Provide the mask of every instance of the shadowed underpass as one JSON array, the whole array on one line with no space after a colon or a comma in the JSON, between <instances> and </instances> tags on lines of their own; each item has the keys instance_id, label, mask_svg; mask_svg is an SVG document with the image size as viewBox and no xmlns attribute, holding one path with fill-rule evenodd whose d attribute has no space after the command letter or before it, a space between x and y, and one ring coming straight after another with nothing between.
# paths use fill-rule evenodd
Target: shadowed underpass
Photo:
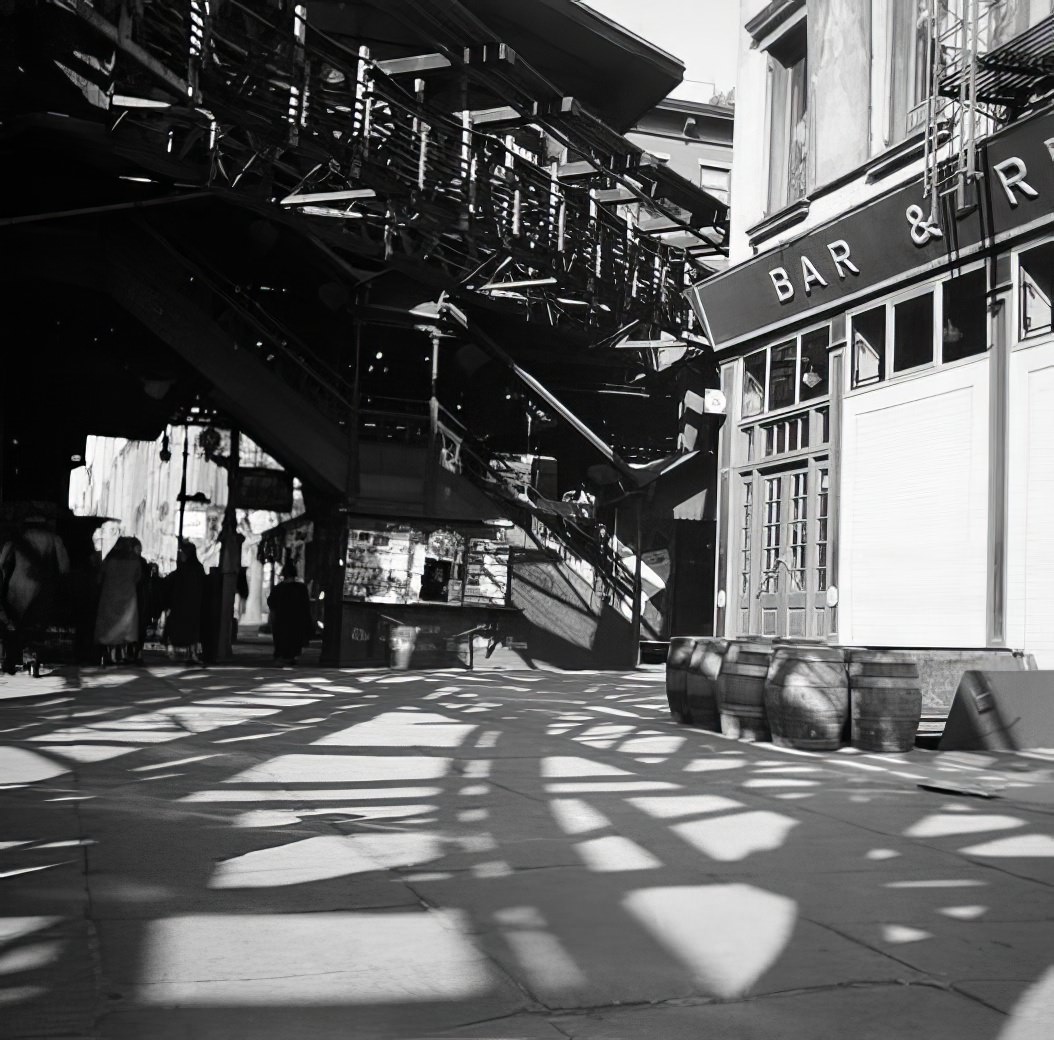
<instances>
[{"instance_id":1,"label":"shadowed underpass","mask_svg":"<svg viewBox=\"0 0 1054 1040\"><path fill-rule=\"evenodd\" d=\"M618 673L400 673L251 667L188 671L163 667L47 678L34 687L0 689L2 836L0 962L3 1037L207 1038L392 1037L823 1037L851 1026L856 1038L1036 1040L1054 1035L1054 758L1042 755L800 753L743 743L670 723L659 670Z\"/></svg>"}]
</instances>

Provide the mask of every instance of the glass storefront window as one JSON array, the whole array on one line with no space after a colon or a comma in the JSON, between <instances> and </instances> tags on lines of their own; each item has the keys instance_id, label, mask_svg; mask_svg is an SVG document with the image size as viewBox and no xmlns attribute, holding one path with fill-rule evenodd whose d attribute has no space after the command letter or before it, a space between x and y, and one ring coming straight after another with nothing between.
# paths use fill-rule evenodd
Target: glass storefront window
<instances>
[{"instance_id":1,"label":"glass storefront window","mask_svg":"<svg viewBox=\"0 0 1054 1040\"><path fill-rule=\"evenodd\" d=\"M934 296L932 291L894 305L893 352L892 372L898 372L932 363L934 356L933 314Z\"/></svg>"},{"instance_id":2,"label":"glass storefront window","mask_svg":"<svg viewBox=\"0 0 1054 1040\"><path fill-rule=\"evenodd\" d=\"M830 327L826 326L805 334L801 338L801 372L799 388L800 400L804 401L826 396L829 392L828 369L828 352L830 341Z\"/></svg>"},{"instance_id":3,"label":"glass storefront window","mask_svg":"<svg viewBox=\"0 0 1054 1040\"><path fill-rule=\"evenodd\" d=\"M767 351L763 350L749 356L745 360L742 402L742 414L744 418L758 414L765 410L766 400Z\"/></svg>"},{"instance_id":4,"label":"glass storefront window","mask_svg":"<svg viewBox=\"0 0 1054 1040\"><path fill-rule=\"evenodd\" d=\"M768 410L775 410L792 405L796 402L797 340L772 346L769 386Z\"/></svg>"},{"instance_id":5,"label":"glass storefront window","mask_svg":"<svg viewBox=\"0 0 1054 1040\"><path fill-rule=\"evenodd\" d=\"M852 318L853 341L853 385L858 386L883 380L885 373L886 313L884 305L856 315Z\"/></svg>"},{"instance_id":6,"label":"glass storefront window","mask_svg":"<svg viewBox=\"0 0 1054 1040\"><path fill-rule=\"evenodd\" d=\"M1020 284L1019 288L1020 332L1021 338L1050 334L1052 330L1052 301L1054 297L1054 241L1023 252L1020 257Z\"/></svg>"},{"instance_id":7,"label":"glass storefront window","mask_svg":"<svg viewBox=\"0 0 1054 1040\"><path fill-rule=\"evenodd\" d=\"M941 327L942 362L950 362L985 352L988 346L988 331L986 289L987 280L983 268L947 281L943 287L943 311Z\"/></svg>"}]
</instances>

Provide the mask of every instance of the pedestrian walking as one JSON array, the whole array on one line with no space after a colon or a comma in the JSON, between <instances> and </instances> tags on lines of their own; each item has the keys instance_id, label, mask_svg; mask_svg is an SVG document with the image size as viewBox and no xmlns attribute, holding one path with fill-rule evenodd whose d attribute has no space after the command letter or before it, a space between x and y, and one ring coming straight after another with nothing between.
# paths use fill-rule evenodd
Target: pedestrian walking
<instances>
[{"instance_id":1,"label":"pedestrian walking","mask_svg":"<svg viewBox=\"0 0 1054 1040\"><path fill-rule=\"evenodd\" d=\"M43 642L48 626L52 624L61 606L62 583L69 570L69 558L63 541L52 529L44 514L32 513L25 518L20 534L0 547L0 631L3 641L3 670L12 675L25 661L33 676L39 676L41 662L38 656L38 645Z\"/></svg>"},{"instance_id":2,"label":"pedestrian walking","mask_svg":"<svg viewBox=\"0 0 1054 1040\"><path fill-rule=\"evenodd\" d=\"M148 640L156 639L158 620L164 609L164 584L157 562L145 564L144 579L140 588L140 645L145 644Z\"/></svg>"},{"instance_id":3,"label":"pedestrian walking","mask_svg":"<svg viewBox=\"0 0 1054 1040\"><path fill-rule=\"evenodd\" d=\"M294 563L285 563L281 573L282 580L272 591L268 599L275 660L284 660L292 665L314 633L314 623L311 611L309 594L306 585L298 579L298 573Z\"/></svg>"},{"instance_id":4,"label":"pedestrian walking","mask_svg":"<svg viewBox=\"0 0 1054 1040\"><path fill-rule=\"evenodd\" d=\"M140 637L140 599L144 575L140 541L134 538L122 535L118 539L103 561L100 573L100 593L93 640L101 647L100 663L103 667L137 660Z\"/></svg>"},{"instance_id":5,"label":"pedestrian walking","mask_svg":"<svg viewBox=\"0 0 1054 1040\"><path fill-rule=\"evenodd\" d=\"M187 663L203 664L202 655L202 605L205 592L205 574L194 544L184 540L179 545L176 568L166 577L168 612L165 628L165 640L169 649L169 656L174 658L181 652Z\"/></svg>"}]
</instances>

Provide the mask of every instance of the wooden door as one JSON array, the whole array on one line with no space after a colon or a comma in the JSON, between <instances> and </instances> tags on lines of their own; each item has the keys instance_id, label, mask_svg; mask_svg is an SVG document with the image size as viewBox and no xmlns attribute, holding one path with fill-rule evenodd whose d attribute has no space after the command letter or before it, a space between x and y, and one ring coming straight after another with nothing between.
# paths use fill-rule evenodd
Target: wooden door
<instances>
[{"instance_id":1,"label":"wooden door","mask_svg":"<svg viewBox=\"0 0 1054 1040\"><path fill-rule=\"evenodd\" d=\"M766 636L803 637L814 634L809 631L809 503L809 471L805 468L760 476L760 571L758 585L759 614L758 631Z\"/></svg>"}]
</instances>

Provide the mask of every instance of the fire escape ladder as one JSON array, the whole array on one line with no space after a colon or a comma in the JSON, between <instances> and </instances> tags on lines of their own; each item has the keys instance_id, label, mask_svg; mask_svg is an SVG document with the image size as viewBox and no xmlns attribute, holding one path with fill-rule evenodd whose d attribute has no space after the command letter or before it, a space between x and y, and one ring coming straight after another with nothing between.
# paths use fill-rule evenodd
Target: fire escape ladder
<instances>
[{"instance_id":1,"label":"fire escape ladder","mask_svg":"<svg viewBox=\"0 0 1054 1040\"><path fill-rule=\"evenodd\" d=\"M1015 20L1019 14L1017 6L983 0L959 0L959 4L949 4L944 0L928 0L932 77L928 117L932 145L927 152L927 188L932 198L955 187L959 207L971 203L969 193L978 178L977 145L979 138L1020 117L1029 106L1054 91L1054 13L1022 30ZM942 148L937 133L943 125L951 128L947 148Z\"/></svg>"}]
</instances>

